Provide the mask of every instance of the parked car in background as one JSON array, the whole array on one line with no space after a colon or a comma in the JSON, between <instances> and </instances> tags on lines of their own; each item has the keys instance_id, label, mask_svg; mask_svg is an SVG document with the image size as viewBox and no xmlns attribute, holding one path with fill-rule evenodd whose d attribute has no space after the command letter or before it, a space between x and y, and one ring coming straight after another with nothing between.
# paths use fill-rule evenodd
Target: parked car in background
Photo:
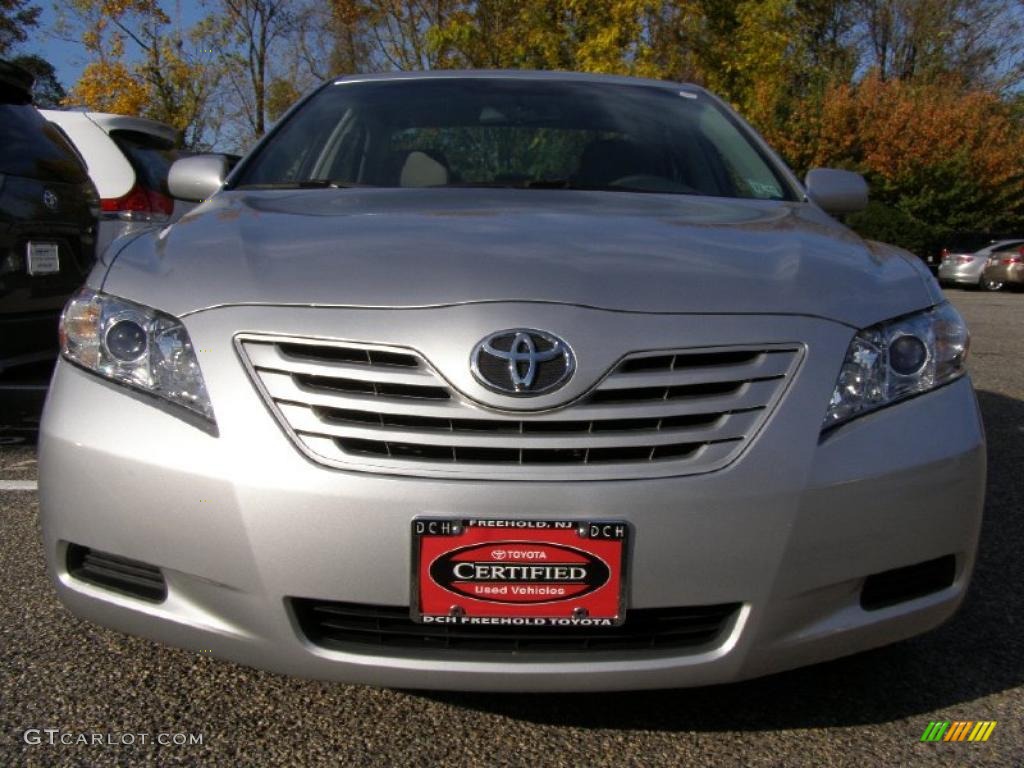
<instances>
[{"instance_id":1,"label":"parked car in background","mask_svg":"<svg viewBox=\"0 0 1024 768\"><path fill-rule=\"evenodd\" d=\"M918 257L860 237L830 216L864 209L868 186L848 170L813 169L802 185L736 113L699 86L600 75L487 71L356 75L327 83L281 121L228 177L222 156L185 157L171 168L170 188L178 198L204 202L176 224L135 237L108 263L101 263L64 311L63 351L40 429L40 511L47 560L60 598L74 613L110 627L290 674L401 687L562 691L702 685L756 676L889 643L925 631L953 615L971 580L984 500L985 447L977 403L966 369L968 330Z\"/></svg>"},{"instance_id":2,"label":"parked car in background","mask_svg":"<svg viewBox=\"0 0 1024 768\"><path fill-rule=\"evenodd\" d=\"M1017 247L1001 249L992 253L987 259L983 273L983 280L987 285L994 286L991 290L996 290L1004 286L1017 287L1024 285L1024 247Z\"/></svg>"},{"instance_id":3,"label":"parked car in background","mask_svg":"<svg viewBox=\"0 0 1024 768\"><path fill-rule=\"evenodd\" d=\"M178 157L176 129L163 123L143 118L96 112L43 110L42 115L61 129L83 157L89 173L99 193L102 212L96 252L102 254L111 241L122 235L158 224L162 226L175 218L176 206L168 191L167 178L170 166Z\"/></svg>"},{"instance_id":4,"label":"parked car in background","mask_svg":"<svg viewBox=\"0 0 1024 768\"><path fill-rule=\"evenodd\" d=\"M972 252L945 251L938 269L938 280L945 285L955 285L978 288L991 291L999 290L1003 284L993 282L985 276L985 269L990 256L996 252L1017 249L1024 245L1024 237L1017 239L1006 239L993 242L984 247Z\"/></svg>"},{"instance_id":5,"label":"parked car in background","mask_svg":"<svg viewBox=\"0 0 1024 768\"><path fill-rule=\"evenodd\" d=\"M31 102L32 74L0 60L0 424L7 426L37 419L58 353L58 323L61 310L71 293L82 284L94 264L98 198L83 163L58 130L45 120Z\"/></svg>"}]
</instances>

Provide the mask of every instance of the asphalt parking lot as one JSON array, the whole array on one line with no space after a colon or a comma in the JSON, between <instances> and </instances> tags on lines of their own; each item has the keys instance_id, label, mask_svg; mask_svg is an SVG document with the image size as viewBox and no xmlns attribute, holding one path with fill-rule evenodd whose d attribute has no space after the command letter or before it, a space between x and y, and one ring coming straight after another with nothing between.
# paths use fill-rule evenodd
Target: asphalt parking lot
<instances>
[{"instance_id":1,"label":"asphalt parking lot","mask_svg":"<svg viewBox=\"0 0 1024 768\"><path fill-rule=\"evenodd\" d=\"M544 766L703 765L741 766L1024 765L1024 378L1024 293L948 292L973 332L971 367L985 419L989 443L989 485L979 564L966 605L952 621L923 637L854 657L745 683L711 688L609 695L509 695L412 693L289 679L110 632L72 617L57 601L45 576L33 485L36 472L31 432L0 433L0 500L0 765L298 765L516 765ZM920 743L921 732L934 720L995 720L998 724L987 743ZM25 743L28 728L78 733L146 734L146 743L73 746ZM156 734L201 734L202 744L154 745Z\"/></svg>"}]
</instances>

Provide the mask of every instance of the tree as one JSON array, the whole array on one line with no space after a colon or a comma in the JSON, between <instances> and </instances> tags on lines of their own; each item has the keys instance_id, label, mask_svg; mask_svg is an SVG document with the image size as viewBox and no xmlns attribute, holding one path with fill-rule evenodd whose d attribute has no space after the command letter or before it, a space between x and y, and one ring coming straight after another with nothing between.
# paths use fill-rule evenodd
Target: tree
<instances>
[{"instance_id":1,"label":"tree","mask_svg":"<svg viewBox=\"0 0 1024 768\"><path fill-rule=\"evenodd\" d=\"M480 0L476 2L452 4L436 15L441 19L425 33L433 56L439 66L454 66L559 69L658 76L664 74L662 65L654 60L654 37L663 27L662 4L651 0L608 0L599 4L576 0Z\"/></svg>"},{"instance_id":2,"label":"tree","mask_svg":"<svg viewBox=\"0 0 1024 768\"><path fill-rule=\"evenodd\" d=\"M52 64L38 55L30 54L24 54L10 59L13 63L32 73L35 78L32 93L34 103L41 108L58 108L66 97L66 92L58 79L54 68Z\"/></svg>"},{"instance_id":3,"label":"tree","mask_svg":"<svg viewBox=\"0 0 1024 768\"><path fill-rule=\"evenodd\" d=\"M1019 3L1015 0L858 0L857 7L863 19L864 51L867 65L877 70L882 79L931 79L955 77L964 83L985 84L998 89L1011 87L1019 83L1021 78L1022 25Z\"/></svg>"},{"instance_id":4,"label":"tree","mask_svg":"<svg viewBox=\"0 0 1024 768\"><path fill-rule=\"evenodd\" d=\"M216 77L212 53L194 33L179 33L157 0L64 0L64 27L78 35L91 59L65 101L102 111L145 116L170 124L177 129L184 145L191 148L207 146L216 130L211 101L212 90Z\"/></svg>"},{"instance_id":5,"label":"tree","mask_svg":"<svg viewBox=\"0 0 1024 768\"><path fill-rule=\"evenodd\" d=\"M850 221L863 233L873 235L892 226L891 222L902 220L903 231L886 231L886 236L919 251L936 249L941 241L958 232L1001 232L1024 227L1024 130L1012 107L988 90L960 88L955 81L918 83L884 80L876 71L857 84L837 86L829 93L806 161L807 165L831 165L851 168L865 174L871 183L874 208Z\"/></svg>"},{"instance_id":6,"label":"tree","mask_svg":"<svg viewBox=\"0 0 1024 768\"><path fill-rule=\"evenodd\" d=\"M38 6L29 5L28 0L0 0L0 57L7 55L14 45L26 41L27 37L27 29L37 27L41 10Z\"/></svg>"},{"instance_id":7,"label":"tree","mask_svg":"<svg viewBox=\"0 0 1024 768\"><path fill-rule=\"evenodd\" d=\"M267 88L266 108L269 120L273 122L279 119L295 101L299 99L301 95L291 79L278 78L271 81Z\"/></svg>"},{"instance_id":8,"label":"tree","mask_svg":"<svg viewBox=\"0 0 1024 768\"><path fill-rule=\"evenodd\" d=\"M162 0L60 0L64 13L63 31L68 40L80 39L90 59L67 101L102 110L141 115L165 122L177 127L187 148L203 149L217 142L230 149L241 150L265 132L268 122L283 111L289 99L327 74L315 70L323 65L313 41L324 36L315 24L323 17L322 6L309 0L210 0L208 17L185 31L167 15Z\"/></svg>"},{"instance_id":9,"label":"tree","mask_svg":"<svg viewBox=\"0 0 1024 768\"><path fill-rule=\"evenodd\" d=\"M371 60L371 46L367 10L360 3L345 2L315 3L306 5L298 12L292 37L297 63L301 65L305 78L318 82L337 75L371 71L378 68Z\"/></svg>"},{"instance_id":10,"label":"tree","mask_svg":"<svg viewBox=\"0 0 1024 768\"><path fill-rule=\"evenodd\" d=\"M243 130L236 140L243 145L264 135L268 122L268 87L275 77L273 62L278 49L299 27L299 6L297 0L216 0L215 12L207 22L209 31L218 39L219 60L222 65L228 91L228 99L234 108L234 115L243 124Z\"/></svg>"}]
</instances>

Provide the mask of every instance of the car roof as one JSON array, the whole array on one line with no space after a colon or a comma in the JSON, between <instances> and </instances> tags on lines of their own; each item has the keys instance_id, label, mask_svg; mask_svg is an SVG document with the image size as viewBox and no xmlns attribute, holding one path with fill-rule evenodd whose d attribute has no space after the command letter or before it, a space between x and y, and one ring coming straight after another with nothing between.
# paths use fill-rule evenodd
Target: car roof
<instances>
[{"instance_id":1,"label":"car roof","mask_svg":"<svg viewBox=\"0 0 1024 768\"><path fill-rule=\"evenodd\" d=\"M694 84L628 76L564 71L512 70L442 70L352 74L332 78L329 82L336 84L364 82L397 81L435 79L510 79L527 81L560 82L582 82L656 87L669 90L684 87L688 90L707 93L705 89Z\"/></svg>"},{"instance_id":2,"label":"car roof","mask_svg":"<svg viewBox=\"0 0 1024 768\"><path fill-rule=\"evenodd\" d=\"M147 134L172 142L176 141L177 133L174 128L164 123L147 118L109 113L75 110L40 110L46 118L52 120L55 114L60 116L61 121L89 120L108 133L114 130L124 130Z\"/></svg>"},{"instance_id":3,"label":"car roof","mask_svg":"<svg viewBox=\"0 0 1024 768\"><path fill-rule=\"evenodd\" d=\"M1016 248L1019 244L1024 243L1024 237L1020 238L1001 240L993 243L981 250L987 251L990 253L994 253L1006 248Z\"/></svg>"}]
</instances>

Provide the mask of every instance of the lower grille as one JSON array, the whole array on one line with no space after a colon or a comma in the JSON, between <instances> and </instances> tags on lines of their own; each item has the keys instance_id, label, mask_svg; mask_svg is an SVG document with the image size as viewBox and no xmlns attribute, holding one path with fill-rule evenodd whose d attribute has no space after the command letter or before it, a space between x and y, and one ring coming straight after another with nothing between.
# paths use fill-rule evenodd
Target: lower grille
<instances>
[{"instance_id":1,"label":"lower grille","mask_svg":"<svg viewBox=\"0 0 1024 768\"><path fill-rule=\"evenodd\" d=\"M531 653L678 649L707 645L719 637L740 607L739 603L673 608L639 609L630 611L624 624L616 627L551 627L422 625L411 621L407 608L293 598L290 602L301 631L310 642L328 649L358 651L360 646L367 648L397 648L464 652Z\"/></svg>"},{"instance_id":2,"label":"lower grille","mask_svg":"<svg viewBox=\"0 0 1024 768\"><path fill-rule=\"evenodd\" d=\"M164 578L159 568L145 563L98 551L75 544L69 544L67 552L67 567L71 577L133 597L155 602L162 602L167 597L167 590Z\"/></svg>"}]
</instances>

